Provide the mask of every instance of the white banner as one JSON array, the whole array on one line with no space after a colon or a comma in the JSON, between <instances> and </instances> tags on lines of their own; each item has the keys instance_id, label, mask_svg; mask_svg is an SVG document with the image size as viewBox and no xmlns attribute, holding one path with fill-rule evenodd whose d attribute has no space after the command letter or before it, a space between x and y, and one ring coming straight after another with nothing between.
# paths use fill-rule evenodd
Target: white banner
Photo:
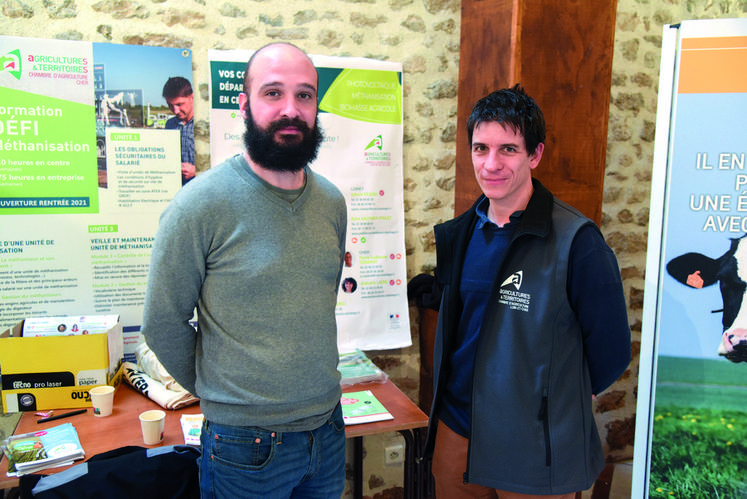
<instances>
[{"instance_id":1,"label":"white banner","mask_svg":"<svg viewBox=\"0 0 747 499\"><path fill-rule=\"evenodd\" d=\"M355 58L343 58L311 55L319 74L319 121L325 135L325 140L312 167L337 185L344 194L348 209L347 255L337 304L338 344L341 351L399 348L411 345L408 310L404 236L402 86L402 64ZM212 164L216 165L243 150L244 123L238 111L238 94L242 91L245 66L252 52L244 50L210 50L211 93L210 126Z\"/></svg>"},{"instance_id":2,"label":"white banner","mask_svg":"<svg viewBox=\"0 0 747 499\"><path fill-rule=\"evenodd\" d=\"M744 117L747 113L747 19L688 21L664 28L652 186L636 426L632 497L747 497L747 454L744 448L747 422L747 330L745 292L747 285L747 174L747 146Z\"/></svg>"}]
</instances>

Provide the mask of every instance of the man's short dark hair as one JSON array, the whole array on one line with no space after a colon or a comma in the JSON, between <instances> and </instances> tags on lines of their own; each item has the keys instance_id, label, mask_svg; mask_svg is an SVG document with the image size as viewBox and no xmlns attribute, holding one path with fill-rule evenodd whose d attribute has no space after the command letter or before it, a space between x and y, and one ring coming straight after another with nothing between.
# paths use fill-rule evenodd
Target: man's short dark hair
<instances>
[{"instance_id":1,"label":"man's short dark hair","mask_svg":"<svg viewBox=\"0 0 747 499\"><path fill-rule=\"evenodd\" d=\"M179 97L187 97L193 94L192 87L190 81L183 77L177 76L175 77L170 77L166 82L163 88L162 96L166 99L171 99Z\"/></svg>"},{"instance_id":2,"label":"man's short dark hair","mask_svg":"<svg viewBox=\"0 0 747 499\"><path fill-rule=\"evenodd\" d=\"M476 126L483 122L497 122L501 124L510 126L516 133L521 133L525 140L526 149L529 154L534 153L539 143L545 143L545 121L542 111L533 99L525 93L524 89L518 84L512 87L493 92L479 100L475 105L468 119L467 127L469 143L472 144L473 133Z\"/></svg>"}]
</instances>

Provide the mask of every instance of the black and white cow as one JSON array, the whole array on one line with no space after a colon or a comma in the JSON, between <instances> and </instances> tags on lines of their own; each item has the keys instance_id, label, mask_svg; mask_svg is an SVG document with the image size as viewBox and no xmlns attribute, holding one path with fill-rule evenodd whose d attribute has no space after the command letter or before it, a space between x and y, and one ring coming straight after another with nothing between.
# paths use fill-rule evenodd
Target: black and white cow
<instances>
[{"instance_id":1,"label":"black and white cow","mask_svg":"<svg viewBox=\"0 0 747 499\"><path fill-rule=\"evenodd\" d=\"M724 308L713 312L723 312L722 320L723 330L721 342L718 349L718 353L733 362L747 362L747 301L745 297L747 289L747 233L739 238L731 239L731 245L728 251L718 258L714 259L699 253L687 253L672 259L667 265L667 272L678 281L688 286L698 289L719 283Z\"/></svg>"}]
</instances>

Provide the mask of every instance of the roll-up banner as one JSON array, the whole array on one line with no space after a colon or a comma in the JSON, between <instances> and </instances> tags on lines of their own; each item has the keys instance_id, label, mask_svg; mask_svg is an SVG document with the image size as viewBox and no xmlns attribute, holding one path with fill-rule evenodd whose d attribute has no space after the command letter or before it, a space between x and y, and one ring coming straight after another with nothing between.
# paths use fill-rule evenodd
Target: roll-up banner
<instances>
[{"instance_id":1,"label":"roll-up banner","mask_svg":"<svg viewBox=\"0 0 747 499\"><path fill-rule=\"evenodd\" d=\"M744 160L747 153L747 19L687 21L664 27L658 103L641 348L632 497L678 498L713 497L747 497L747 299L747 165Z\"/></svg>"},{"instance_id":2,"label":"roll-up banner","mask_svg":"<svg viewBox=\"0 0 747 499\"><path fill-rule=\"evenodd\" d=\"M402 67L400 63L364 59L310 55L319 75L319 122L326 136L317 157L311 167L334 183L343 193L349 211L345 261L337 303L338 345L341 351L400 348L411 344L408 310L404 236ZM242 151L245 126L238 109L238 94L243 91L244 72L252 50L209 50L211 82L210 133L211 143L211 161L213 166Z\"/></svg>"},{"instance_id":3,"label":"roll-up banner","mask_svg":"<svg viewBox=\"0 0 747 499\"><path fill-rule=\"evenodd\" d=\"M134 360L134 348L138 342L151 247L160 213L182 185L180 131L165 128L167 119L173 117L162 94L165 82L176 75L192 81L192 54L189 49L152 47L0 36L0 331L30 317L120 315L124 329L125 360Z\"/></svg>"}]
</instances>

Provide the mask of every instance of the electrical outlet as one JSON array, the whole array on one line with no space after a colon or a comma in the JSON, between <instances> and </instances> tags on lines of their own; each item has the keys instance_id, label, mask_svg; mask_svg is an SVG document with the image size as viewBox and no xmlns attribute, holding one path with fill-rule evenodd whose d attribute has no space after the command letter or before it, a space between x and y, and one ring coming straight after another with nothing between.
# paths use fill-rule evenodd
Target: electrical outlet
<instances>
[{"instance_id":1,"label":"electrical outlet","mask_svg":"<svg viewBox=\"0 0 747 499\"><path fill-rule=\"evenodd\" d=\"M401 444L395 444L385 447L385 465L391 465L402 464L404 461L404 445L400 443Z\"/></svg>"}]
</instances>

